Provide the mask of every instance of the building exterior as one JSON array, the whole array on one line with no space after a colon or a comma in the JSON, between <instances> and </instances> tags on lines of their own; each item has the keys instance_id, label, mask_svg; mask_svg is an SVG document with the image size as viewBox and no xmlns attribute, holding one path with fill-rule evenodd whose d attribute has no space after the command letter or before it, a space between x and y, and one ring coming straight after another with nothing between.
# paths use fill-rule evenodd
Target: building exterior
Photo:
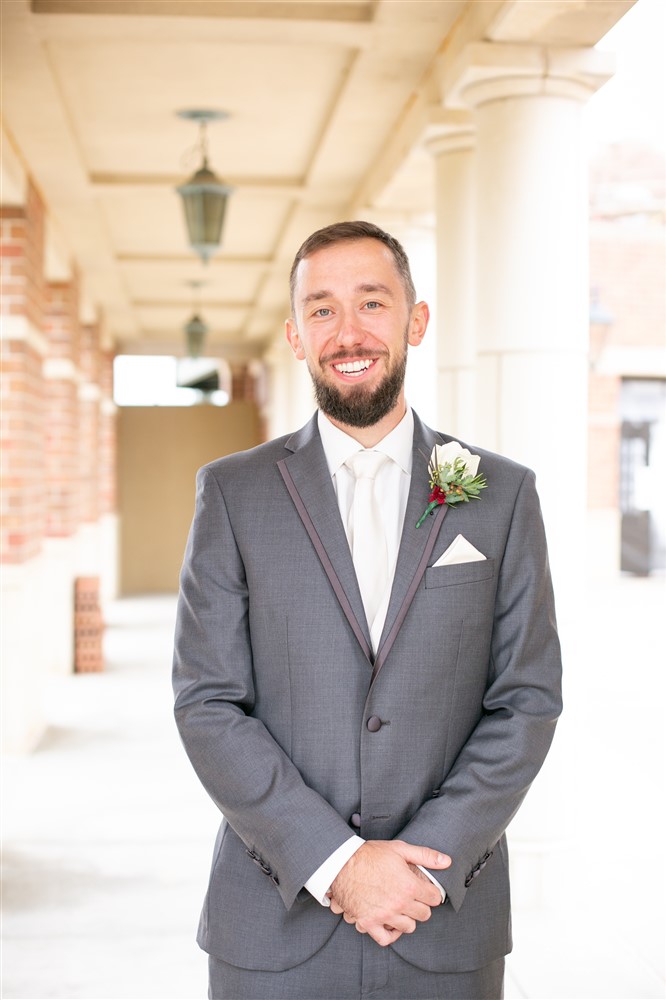
<instances>
[{"instance_id":1,"label":"building exterior","mask_svg":"<svg viewBox=\"0 0 666 1000\"><path fill-rule=\"evenodd\" d=\"M604 567L643 574L666 570L666 532L662 499L666 485L666 300L664 281L666 270L665 208L666 167L663 152L636 144L609 146L591 162L590 205L590 281L591 287L589 421L589 505L594 533Z\"/></svg>"}]
</instances>

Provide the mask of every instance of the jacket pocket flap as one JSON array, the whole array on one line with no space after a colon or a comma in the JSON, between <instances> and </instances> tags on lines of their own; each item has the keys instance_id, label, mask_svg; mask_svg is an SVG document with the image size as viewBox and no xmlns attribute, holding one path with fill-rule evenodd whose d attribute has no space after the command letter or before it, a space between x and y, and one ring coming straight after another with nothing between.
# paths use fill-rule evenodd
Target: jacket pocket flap
<instances>
[{"instance_id":1,"label":"jacket pocket flap","mask_svg":"<svg viewBox=\"0 0 666 1000\"><path fill-rule=\"evenodd\" d=\"M425 583L426 588L433 588L479 582L492 577L495 571L495 560L491 558L480 561L426 568Z\"/></svg>"}]
</instances>

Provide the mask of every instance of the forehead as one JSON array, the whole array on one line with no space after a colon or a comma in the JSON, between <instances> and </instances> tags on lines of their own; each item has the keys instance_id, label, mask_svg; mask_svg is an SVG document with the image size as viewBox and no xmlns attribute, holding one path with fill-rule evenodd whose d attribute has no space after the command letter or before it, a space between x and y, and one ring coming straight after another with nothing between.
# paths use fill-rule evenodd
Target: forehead
<instances>
[{"instance_id":1,"label":"forehead","mask_svg":"<svg viewBox=\"0 0 666 1000\"><path fill-rule=\"evenodd\" d=\"M402 282L391 251L379 241L371 238L363 238L358 240L348 240L322 248L300 261L297 269L295 287L297 302L316 291L340 292L375 283L400 290Z\"/></svg>"}]
</instances>

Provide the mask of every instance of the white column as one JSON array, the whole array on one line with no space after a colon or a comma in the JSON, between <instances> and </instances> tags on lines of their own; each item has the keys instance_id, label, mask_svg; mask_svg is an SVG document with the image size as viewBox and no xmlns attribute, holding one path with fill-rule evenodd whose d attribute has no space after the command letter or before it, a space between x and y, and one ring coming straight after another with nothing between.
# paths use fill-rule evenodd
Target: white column
<instances>
[{"instance_id":1,"label":"white column","mask_svg":"<svg viewBox=\"0 0 666 1000\"><path fill-rule=\"evenodd\" d=\"M401 243L408 257L416 291L416 298L427 302L430 309L430 319L426 335L419 346L409 346L405 383L406 403L415 408L422 419L431 427L439 428L443 426L441 422L441 408L439 404L437 362L438 355L437 332L437 307L435 234L430 226L412 222L391 224L390 231Z\"/></svg>"},{"instance_id":2,"label":"white column","mask_svg":"<svg viewBox=\"0 0 666 1000\"><path fill-rule=\"evenodd\" d=\"M473 109L476 129L476 323L477 387L476 438L480 443L536 469L551 543L554 573L563 581L569 570L572 544L582 536L584 507L588 313L588 278L587 183L582 130L582 104L611 75L607 54L585 49L545 49L537 46L476 43L466 49L448 81L448 99Z\"/></svg>"},{"instance_id":3,"label":"white column","mask_svg":"<svg viewBox=\"0 0 666 1000\"><path fill-rule=\"evenodd\" d=\"M582 132L582 105L611 74L607 54L585 49L546 49L538 46L476 43L467 48L447 79L446 98L451 105L472 109L476 133L475 193L476 199L476 437L478 442L536 470L548 538L565 666L576 672L585 669L579 658L586 494L588 283L587 181ZM510 830L514 854L514 897L522 905L557 900L564 866L568 863L574 825L571 790L575 781L575 707L569 705L547 764Z\"/></svg>"},{"instance_id":4,"label":"white column","mask_svg":"<svg viewBox=\"0 0 666 1000\"><path fill-rule=\"evenodd\" d=\"M272 438L297 430L311 417L316 408L312 384L305 362L296 359L283 334L275 338L263 359L267 366L269 382L269 396L266 409L268 436Z\"/></svg>"},{"instance_id":5,"label":"white column","mask_svg":"<svg viewBox=\"0 0 666 1000\"><path fill-rule=\"evenodd\" d=\"M475 358L475 205L474 160L475 138L472 117L467 111L450 112L442 131L426 143L435 160L437 275L437 331L439 428L470 443L476 441Z\"/></svg>"}]
</instances>

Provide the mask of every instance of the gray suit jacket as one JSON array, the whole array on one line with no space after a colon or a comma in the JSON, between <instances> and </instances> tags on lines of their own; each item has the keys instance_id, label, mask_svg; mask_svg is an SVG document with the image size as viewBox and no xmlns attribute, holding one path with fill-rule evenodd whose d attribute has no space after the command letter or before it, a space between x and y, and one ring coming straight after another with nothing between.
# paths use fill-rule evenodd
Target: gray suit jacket
<instances>
[{"instance_id":1,"label":"gray suit jacket","mask_svg":"<svg viewBox=\"0 0 666 1000\"><path fill-rule=\"evenodd\" d=\"M350 816L360 812L365 839L399 839L443 850L454 859L450 869L435 873L449 897L413 935L403 935L393 947L412 964L431 971L463 971L483 966L511 950L508 863L504 831L545 758L560 709L560 658L543 527L532 472L513 462L476 448L489 485L479 499L452 509L441 507L418 530L414 527L429 497L427 463L434 444L451 440L425 427L415 415L413 472L402 540L385 627L375 661L350 553L315 419L294 435L218 460L200 471L195 515L182 572L175 649L176 718L185 747L204 786L223 813L198 937L204 950L243 968L281 970L302 962L324 944L340 919L313 899L302 885L324 860L351 835ZM459 532L487 557L485 561L436 568L432 566Z\"/></svg>"}]
</instances>

